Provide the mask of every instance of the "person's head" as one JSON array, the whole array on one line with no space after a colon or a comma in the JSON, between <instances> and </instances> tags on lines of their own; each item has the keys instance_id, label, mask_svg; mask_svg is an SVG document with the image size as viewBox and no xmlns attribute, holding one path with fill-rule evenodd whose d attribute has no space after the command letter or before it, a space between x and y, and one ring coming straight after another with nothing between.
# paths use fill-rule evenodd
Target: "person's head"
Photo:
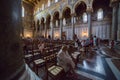
<instances>
[{"instance_id":1,"label":"person's head","mask_svg":"<svg viewBox=\"0 0 120 80\"><path fill-rule=\"evenodd\" d=\"M64 47L63 45L61 49L64 51L66 51L68 49L66 45L64 45Z\"/></svg>"}]
</instances>

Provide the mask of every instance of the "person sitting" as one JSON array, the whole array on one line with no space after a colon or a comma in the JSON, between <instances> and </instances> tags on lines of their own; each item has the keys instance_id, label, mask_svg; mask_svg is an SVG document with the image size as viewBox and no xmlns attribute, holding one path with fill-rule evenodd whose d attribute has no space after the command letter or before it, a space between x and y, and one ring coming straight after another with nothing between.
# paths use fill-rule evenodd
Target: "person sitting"
<instances>
[{"instance_id":1,"label":"person sitting","mask_svg":"<svg viewBox=\"0 0 120 80\"><path fill-rule=\"evenodd\" d=\"M69 72L70 71L72 73L74 73L75 64L72 59L68 52L68 50L67 46L62 46L61 50L58 52L57 57L58 65L64 68L65 72Z\"/></svg>"},{"instance_id":2,"label":"person sitting","mask_svg":"<svg viewBox=\"0 0 120 80\"><path fill-rule=\"evenodd\" d=\"M41 52L42 53L45 47L45 44L41 42L41 43L38 44L38 47Z\"/></svg>"}]
</instances>

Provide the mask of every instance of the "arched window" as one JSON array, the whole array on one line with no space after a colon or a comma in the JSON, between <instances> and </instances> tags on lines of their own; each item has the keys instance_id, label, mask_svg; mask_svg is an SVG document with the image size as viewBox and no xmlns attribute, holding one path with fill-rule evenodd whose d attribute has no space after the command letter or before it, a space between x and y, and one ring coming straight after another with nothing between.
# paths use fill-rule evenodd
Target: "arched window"
<instances>
[{"instance_id":1,"label":"arched window","mask_svg":"<svg viewBox=\"0 0 120 80\"><path fill-rule=\"evenodd\" d=\"M55 3L59 1L57 0L55 0Z\"/></svg>"},{"instance_id":2,"label":"arched window","mask_svg":"<svg viewBox=\"0 0 120 80\"><path fill-rule=\"evenodd\" d=\"M83 13L83 22L86 23L87 21L87 13Z\"/></svg>"},{"instance_id":3,"label":"arched window","mask_svg":"<svg viewBox=\"0 0 120 80\"><path fill-rule=\"evenodd\" d=\"M103 9L100 8L97 13L97 20L103 20Z\"/></svg>"},{"instance_id":4,"label":"arched window","mask_svg":"<svg viewBox=\"0 0 120 80\"><path fill-rule=\"evenodd\" d=\"M44 4L42 4L42 10L44 10Z\"/></svg>"},{"instance_id":5,"label":"arched window","mask_svg":"<svg viewBox=\"0 0 120 80\"><path fill-rule=\"evenodd\" d=\"M66 24L66 19L64 17L63 22L64 27Z\"/></svg>"},{"instance_id":6,"label":"arched window","mask_svg":"<svg viewBox=\"0 0 120 80\"><path fill-rule=\"evenodd\" d=\"M49 1L51 0L48 0L48 7L49 7L51 2Z\"/></svg>"},{"instance_id":7,"label":"arched window","mask_svg":"<svg viewBox=\"0 0 120 80\"><path fill-rule=\"evenodd\" d=\"M58 20L56 20L56 27L58 27Z\"/></svg>"},{"instance_id":8,"label":"arched window","mask_svg":"<svg viewBox=\"0 0 120 80\"><path fill-rule=\"evenodd\" d=\"M22 5L22 17L24 17L24 12L25 14L24 8Z\"/></svg>"}]
</instances>

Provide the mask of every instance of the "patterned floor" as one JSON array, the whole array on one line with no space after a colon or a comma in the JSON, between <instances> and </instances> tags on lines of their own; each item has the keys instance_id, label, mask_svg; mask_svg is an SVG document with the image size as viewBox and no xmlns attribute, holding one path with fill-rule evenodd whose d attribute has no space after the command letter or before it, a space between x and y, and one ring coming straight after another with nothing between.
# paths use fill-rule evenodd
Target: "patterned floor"
<instances>
[{"instance_id":1,"label":"patterned floor","mask_svg":"<svg viewBox=\"0 0 120 80\"><path fill-rule=\"evenodd\" d=\"M97 49L96 51L95 49L95 54L88 54L88 56L83 60L79 62L75 71L76 71L76 74L77 78L75 77L70 77L72 76L68 77L68 76L63 79L60 80L117 80L114 74L108 64L106 60L108 58L112 58L102 53L103 52L99 49ZM39 76L43 78L44 78L44 74L45 75L44 73L43 75L44 71L43 69L39 71Z\"/></svg>"}]
</instances>

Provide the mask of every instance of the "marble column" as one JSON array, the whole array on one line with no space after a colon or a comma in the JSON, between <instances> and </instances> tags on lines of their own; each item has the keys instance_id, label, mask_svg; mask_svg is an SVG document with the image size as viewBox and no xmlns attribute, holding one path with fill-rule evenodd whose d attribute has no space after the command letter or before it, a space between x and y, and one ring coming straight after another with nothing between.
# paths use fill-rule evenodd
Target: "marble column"
<instances>
[{"instance_id":1,"label":"marble column","mask_svg":"<svg viewBox=\"0 0 120 80\"><path fill-rule=\"evenodd\" d=\"M91 15L92 11L87 11L88 17L88 36L89 38L92 34L92 24Z\"/></svg>"},{"instance_id":2,"label":"marble column","mask_svg":"<svg viewBox=\"0 0 120 80\"><path fill-rule=\"evenodd\" d=\"M120 41L120 2L119 2L118 15L118 39L116 39Z\"/></svg>"},{"instance_id":3,"label":"marble column","mask_svg":"<svg viewBox=\"0 0 120 80\"><path fill-rule=\"evenodd\" d=\"M17 78L21 75L22 75L25 69L25 65L23 59L23 54L22 50L20 34L20 30L22 26L22 17L21 15L22 11L21 13L22 8L21 4L21 0L7 0L7 2L6 4L6 0L1 0L0 3L0 39L1 37L0 44L0 80L18 80Z\"/></svg>"},{"instance_id":4,"label":"marble column","mask_svg":"<svg viewBox=\"0 0 120 80\"><path fill-rule=\"evenodd\" d=\"M74 40L75 28L74 22L74 18L75 14L73 13L72 12L71 16L72 28L72 40Z\"/></svg>"},{"instance_id":5,"label":"marble column","mask_svg":"<svg viewBox=\"0 0 120 80\"><path fill-rule=\"evenodd\" d=\"M38 32L39 36L42 36L42 25L40 20L39 25L39 31Z\"/></svg>"},{"instance_id":6,"label":"marble column","mask_svg":"<svg viewBox=\"0 0 120 80\"><path fill-rule=\"evenodd\" d=\"M47 25L48 27L46 20L45 22L45 38L47 38Z\"/></svg>"},{"instance_id":7,"label":"marble column","mask_svg":"<svg viewBox=\"0 0 120 80\"><path fill-rule=\"evenodd\" d=\"M117 40L117 31L118 27L117 29L118 21L118 14L117 16L118 12L118 4L119 3L115 2L113 3L112 4L113 9L112 18L112 29L111 33L112 31L111 38L113 40Z\"/></svg>"},{"instance_id":8,"label":"marble column","mask_svg":"<svg viewBox=\"0 0 120 80\"><path fill-rule=\"evenodd\" d=\"M54 27L53 18L51 18L51 23L50 21L51 25L50 23L51 29L51 38L54 39Z\"/></svg>"},{"instance_id":9,"label":"marble column","mask_svg":"<svg viewBox=\"0 0 120 80\"><path fill-rule=\"evenodd\" d=\"M60 18L60 38L62 41L62 37L63 27L63 20L64 19Z\"/></svg>"}]
</instances>

